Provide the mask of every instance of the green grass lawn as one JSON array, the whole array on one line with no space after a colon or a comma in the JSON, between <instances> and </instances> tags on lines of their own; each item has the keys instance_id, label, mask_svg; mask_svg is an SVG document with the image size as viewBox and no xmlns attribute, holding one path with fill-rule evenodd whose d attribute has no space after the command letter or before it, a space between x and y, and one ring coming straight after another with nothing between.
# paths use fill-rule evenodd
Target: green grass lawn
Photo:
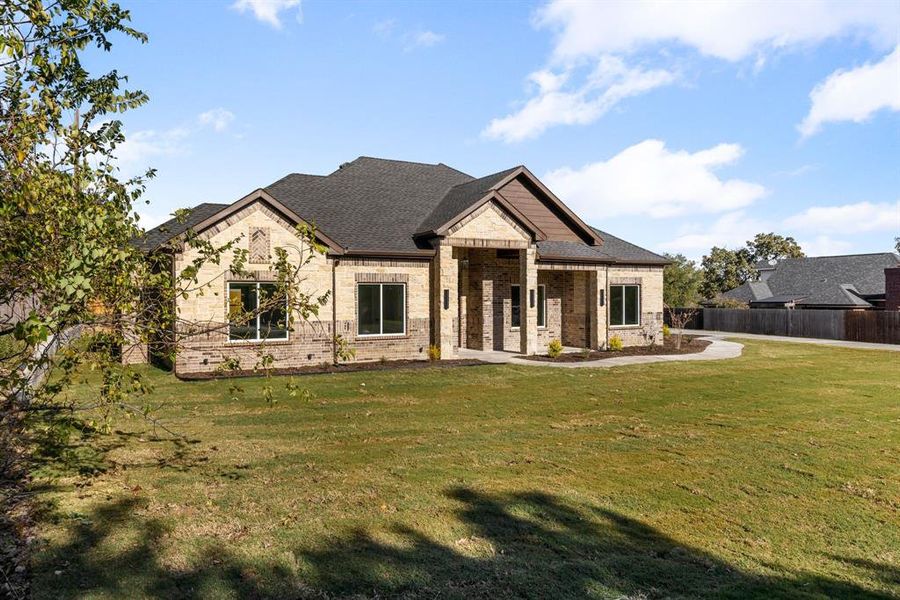
<instances>
[{"instance_id":1,"label":"green grass lawn","mask_svg":"<svg viewBox=\"0 0 900 600\"><path fill-rule=\"evenodd\" d=\"M98 438L105 451L98 456L79 448L56 449L68 463L50 462L35 474L42 502L33 584L36 598L238 597L617 598L698 597L896 597L900 592L900 354L747 341L743 358L722 362L668 363L603 370L492 366L313 376L294 380L308 386L312 398L290 397L285 390L273 408L262 400L263 379L240 379L244 394L232 400L228 382L180 382L168 374L150 370L159 417L191 441L174 445L138 419L118 421L113 435Z\"/></svg>"}]
</instances>

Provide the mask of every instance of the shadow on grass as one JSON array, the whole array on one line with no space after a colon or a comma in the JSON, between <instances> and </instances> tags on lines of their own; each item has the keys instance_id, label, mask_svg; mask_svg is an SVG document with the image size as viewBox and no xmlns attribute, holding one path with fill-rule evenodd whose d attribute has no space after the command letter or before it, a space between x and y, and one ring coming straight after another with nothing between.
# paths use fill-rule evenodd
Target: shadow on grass
<instances>
[{"instance_id":1,"label":"shadow on grass","mask_svg":"<svg viewBox=\"0 0 900 600\"><path fill-rule=\"evenodd\" d=\"M44 550L36 558L36 572L47 580L36 588L40 596L69 599L93 594L116 597L160 597L325 598L348 597L454 598L715 597L801 598L824 597L885 598L892 596L836 580L802 573L777 578L751 575L702 551L683 546L650 526L618 513L597 508L568 506L553 496L538 492L490 496L465 487L447 491L458 507L453 515L471 534L451 544L441 544L412 529L398 526L390 533L390 544L363 530L322 542L319 547L294 549L286 563L283 552L250 560L211 545L188 560L191 566L174 566L165 556L167 529L157 520L144 520L135 515L142 502L131 499L109 504L76 524L69 544ZM890 567L867 562L865 569L884 570ZM126 532L128 544L108 539Z\"/></svg>"}]
</instances>

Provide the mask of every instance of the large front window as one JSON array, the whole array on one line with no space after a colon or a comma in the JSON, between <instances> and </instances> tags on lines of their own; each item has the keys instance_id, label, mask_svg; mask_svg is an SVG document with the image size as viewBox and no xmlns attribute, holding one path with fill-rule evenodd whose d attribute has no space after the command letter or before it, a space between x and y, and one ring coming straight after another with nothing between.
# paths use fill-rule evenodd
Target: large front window
<instances>
[{"instance_id":1,"label":"large front window","mask_svg":"<svg viewBox=\"0 0 900 600\"><path fill-rule=\"evenodd\" d=\"M519 285L511 285L511 327L516 328L520 327L521 321L521 297ZM538 327L546 327L546 286L539 284L537 292L537 323Z\"/></svg>"},{"instance_id":2,"label":"large front window","mask_svg":"<svg viewBox=\"0 0 900 600\"><path fill-rule=\"evenodd\" d=\"M278 293L276 284L271 283L249 282L228 282L229 313L229 339L235 341L258 341L270 339L288 339L287 309L286 299Z\"/></svg>"},{"instance_id":3,"label":"large front window","mask_svg":"<svg viewBox=\"0 0 900 600\"><path fill-rule=\"evenodd\" d=\"M358 335L362 336L381 335L405 335L405 284L358 284Z\"/></svg>"},{"instance_id":4,"label":"large front window","mask_svg":"<svg viewBox=\"0 0 900 600\"><path fill-rule=\"evenodd\" d=\"M610 305L610 326L627 326L640 324L640 286L636 285L611 285L609 293Z\"/></svg>"}]
</instances>

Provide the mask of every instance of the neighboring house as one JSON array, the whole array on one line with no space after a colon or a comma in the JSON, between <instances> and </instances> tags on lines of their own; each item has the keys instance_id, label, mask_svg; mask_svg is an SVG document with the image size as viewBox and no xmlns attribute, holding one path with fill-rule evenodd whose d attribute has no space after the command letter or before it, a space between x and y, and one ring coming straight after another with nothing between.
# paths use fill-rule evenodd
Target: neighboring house
<instances>
[{"instance_id":1,"label":"neighboring house","mask_svg":"<svg viewBox=\"0 0 900 600\"><path fill-rule=\"evenodd\" d=\"M883 308L885 303L885 270L900 266L900 255L888 253L779 259L758 264L759 280L745 283L721 295L725 298L746 303L752 308L852 309L864 309Z\"/></svg>"},{"instance_id":2,"label":"neighboring house","mask_svg":"<svg viewBox=\"0 0 900 600\"><path fill-rule=\"evenodd\" d=\"M242 235L241 245L249 250L254 277L250 282L212 264L204 265L197 279L213 282L213 290L178 300L179 320L189 323L225 325L188 341L178 354L175 369L180 375L213 370L227 358L236 358L250 366L262 336L278 367L287 368L332 361L334 335L340 335L355 349L357 360L427 358L429 344L439 346L442 358L454 358L459 347L527 353L542 352L553 338L568 346L602 348L616 335L627 345L661 344L663 257L589 226L522 165L477 179L448 166L360 157L326 176L291 174L230 204L200 204L181 222L171 221L148 232L141 243L149 253L175 244L173 269L180 272L196 255L177 240L188 228L217 245ZM230 303L248 306L273 277L269 264L275 247L297 243L295 224L314 224L320 241L329 249L304 268L309 291L332 293L316 322L296 322L293 331L264 326L275 319L263 314L258 323L227 323Z\"/></svg>"}]
</instances>

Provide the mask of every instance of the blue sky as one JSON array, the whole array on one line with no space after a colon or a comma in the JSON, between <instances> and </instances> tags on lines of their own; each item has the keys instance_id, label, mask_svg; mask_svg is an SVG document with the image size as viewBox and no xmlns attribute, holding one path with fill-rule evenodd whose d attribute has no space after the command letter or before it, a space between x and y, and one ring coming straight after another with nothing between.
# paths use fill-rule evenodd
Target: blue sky
<instances>
[{"instance_id":1,"label":"blue sky","mask_svg":"<svg viewBox=\"0 0 900 600\"><path fill-rule=\"evenodd\" d=\"M117 68L151 96L150 104L123 116L129 140L119 153L122 172L132 174L152 165L159 171L140 210L148 226L160 222L174 209L204 202L230 202L291 172L327 174L343 162L364 155L448 164L476 176L524 163L590 223L656 251L682 252L697 259L714 244L735 247L760 230L795 236L810 254L887 251L900 228L900 2L684 3L653 6L642 2L566 3L335 2L284 0L240 0L229 2L128 2L135 26L149 34L148 45L122 40L109 55L91 55L93 68Z\"/></svg>"}]
</instances>

